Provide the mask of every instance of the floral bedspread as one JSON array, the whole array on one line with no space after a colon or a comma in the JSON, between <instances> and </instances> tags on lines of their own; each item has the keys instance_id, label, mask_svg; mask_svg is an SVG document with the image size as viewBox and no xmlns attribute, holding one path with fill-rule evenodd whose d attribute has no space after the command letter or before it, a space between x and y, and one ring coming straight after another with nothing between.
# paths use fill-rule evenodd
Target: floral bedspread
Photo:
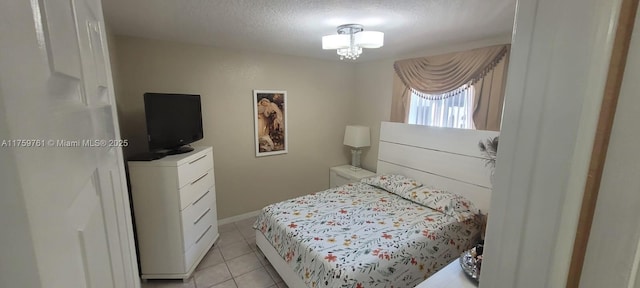
<instances>
[{"instance_id":1,"label":"floral bedspread","mask_svg":"<svg viewBox=\"0 0 640 288\"><path fill-rule=\"evenodd\" d=\"M460 222L452 217L402 198L396 195L363 183L354 183L266 206L257 219L254 227L262 232L282 257L309 287L353 287L357 288L374 287L413 287L456 258L475 243L479 228L473 219Z\"/></svg>"}]
</instances>

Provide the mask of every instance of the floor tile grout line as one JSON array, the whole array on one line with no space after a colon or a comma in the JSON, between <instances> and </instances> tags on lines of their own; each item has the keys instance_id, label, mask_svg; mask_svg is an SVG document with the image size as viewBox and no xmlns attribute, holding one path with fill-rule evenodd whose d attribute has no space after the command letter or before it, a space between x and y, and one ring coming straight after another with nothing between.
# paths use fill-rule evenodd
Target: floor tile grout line
<instances>
[{"instance_id":1,"label":"floor tile grout line","mask_svg":"<svg viewBox=\"0 0 640 288\"><path fill-rule=\"evenodd\" d=\"M263 270L269 277L272 283L269 287L279 287L279 283L269 271L267 265L269 263L259 258L262 256L257 252L260 250L255 247L254 233L245 233L249 231L254 232L253 223L255 219L249 221L245 219L227 224L223 226L230 225L221 230L220 229L220 234L236 233L241 235L236 242L240 239L249 246L250 250L249 252L239 255L234 256L233 258L227 259L222 252L224 248L220 241L217 241L211 249L217 249L222 261L221 263L216 264L205 267L197 267L188 283L190 282L190 287L197 288L206 288L200 286L205 285L210 288L232 280L235 286L239 288L237 278L258 270ZM220 264L225 264L225 267L231 278L227 280L213 284L213 285L204 284L198 285L196 281L195 273ZM258 258L258 265L252 270L243 272L242 274L235 276L231 273L228 262L240 257L245 256L251 254L257 258ZM228 244L233 244L233 242L229 242Z\"/></svg>"},{"instance_id":2,"label":"floor tile grout line","mask_svg":"<svg viewBox=\"0 0 640 288\"><path fill-rule=\"evenodd\" d=\"M235 277L232 278L232 279L234 283L236 288L238 288L238 285Z\"/></svg>"},{"instance_id":3,"label":"floor tile grout line","mask_svg":"<svg viewBox=\"0 0 640 288\"><path fill-rule=\"evenodd\" d=\"M248 271L245 272L239 275L235 276L232 275L233 278L238 277L239 277L248 273L252 272L261 268L267 268L258 260L258 264L260 264L260 267L256 267L255 269ZM244 255L243 256L251 254L251 253L248 253ZM254 252L253 255L257 257L257 254L256 256ZM228 270L231 271L231 269ZM227 266L228 268L228 263Z\"/></svg>"}]
</instances>

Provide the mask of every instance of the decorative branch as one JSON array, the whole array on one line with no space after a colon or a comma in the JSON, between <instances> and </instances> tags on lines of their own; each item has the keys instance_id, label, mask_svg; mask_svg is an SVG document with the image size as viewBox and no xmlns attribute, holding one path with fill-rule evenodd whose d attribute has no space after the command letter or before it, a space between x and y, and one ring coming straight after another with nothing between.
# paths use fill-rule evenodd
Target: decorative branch
<instances>
[{"instance_id":1,"label":"decorative branch","mask_svg":"<svg viewBox=\"0 0 640 288\"><path fill-rule=\"evenodd\" d=\"M480 141L478 144L480 150L484 155L486 157L485 162L485 166L489 167L489 166L493 169L495 168L495 164L498 148L499 137L497 135L496 137L487 139L486 141Z\"/></svg>"}]
</instances>

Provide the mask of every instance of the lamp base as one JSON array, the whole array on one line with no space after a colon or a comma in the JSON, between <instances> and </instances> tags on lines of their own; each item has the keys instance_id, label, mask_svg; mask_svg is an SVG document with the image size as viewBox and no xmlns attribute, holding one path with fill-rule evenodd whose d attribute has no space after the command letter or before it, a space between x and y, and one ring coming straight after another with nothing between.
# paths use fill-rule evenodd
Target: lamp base
<instances>
[{"instance_id":1,"label":"lamp base","mask_svg":"<svg viewBox=\"0 0 640 288\"><path fill-rule=\"evenodd\" d=\"M358 148L352 148L351 151L352 156L351 165L352 166L351 169L354 170L360 170L361 168L360 158L362 150Z\"/></svg>"}]
</instances>

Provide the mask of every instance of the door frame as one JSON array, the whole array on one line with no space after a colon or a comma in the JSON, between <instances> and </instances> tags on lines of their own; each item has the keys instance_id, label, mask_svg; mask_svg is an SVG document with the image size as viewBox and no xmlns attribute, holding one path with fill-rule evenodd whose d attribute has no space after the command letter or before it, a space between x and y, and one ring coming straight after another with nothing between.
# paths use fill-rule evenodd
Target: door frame
<instances>
[{"instance_id":1,"label":"door frame","mask_svg":"<svg viewBox=\"0 0 640 288\"><path fill-rule=\"evenodd\" d=\"M619 16L615 30L615 35L609 67L599 115L586 184L584 191L576 234L567 281L567 288L579 287L587 246L592 225L601 182L618 101L627 60L628 53L637 12L639 0L622 0Z\"/></svg>"},{"instance_id":2,"label":"door frame","mask_svg":"<svg viewBox=\"0 0 640 288\"><path fill-rule=\"evenodd\" d=\"M601 1L597 0L519 0L517 4L509 71L507 81L505 103L490 216L488 220L482 278L479 288L518 287L562 287L566 285L576 232L599 115L622 0Z\"/></svg>"}]
</instances>

